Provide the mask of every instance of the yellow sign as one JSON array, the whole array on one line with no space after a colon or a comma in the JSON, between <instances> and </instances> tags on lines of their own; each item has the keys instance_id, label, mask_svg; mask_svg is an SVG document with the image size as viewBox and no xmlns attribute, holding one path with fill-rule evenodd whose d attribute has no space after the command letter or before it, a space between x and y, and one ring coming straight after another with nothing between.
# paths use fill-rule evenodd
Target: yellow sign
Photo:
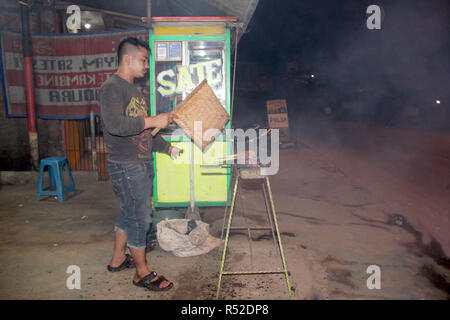
<instances>
[{"instance_id":1,"label":"yellow sign","mask_svg":"<svg viewBox=\"0 0 450 320\"><path fill-rule=\"evenodd\" d=\"M266 101L269 127L273 129L280 129L280 141L289 141L289 125L286 100L281 99L279 100L270 100Z\"/></svg>"}]
</instances>

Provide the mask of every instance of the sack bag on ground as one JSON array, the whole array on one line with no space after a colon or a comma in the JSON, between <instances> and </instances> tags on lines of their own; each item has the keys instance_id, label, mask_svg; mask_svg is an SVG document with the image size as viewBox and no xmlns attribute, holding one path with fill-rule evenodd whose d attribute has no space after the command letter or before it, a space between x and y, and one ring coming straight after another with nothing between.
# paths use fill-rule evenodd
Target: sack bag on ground
<instances>
[{"instance_id":1,"label":"sack bag on ground","mask_svg":"<svg viewBox=\"0 0 450 320\"><path fill-rule=\"evenodd\" d=\"M213 237L209 234L209 225L199 220L181 219L172 219L159 222L157 225L157 238L160 248L166 251L172 252L175 256L182 257L196 256L207 253L217 247L221 243L220 239Z\"/></svg>"}]
</instances>

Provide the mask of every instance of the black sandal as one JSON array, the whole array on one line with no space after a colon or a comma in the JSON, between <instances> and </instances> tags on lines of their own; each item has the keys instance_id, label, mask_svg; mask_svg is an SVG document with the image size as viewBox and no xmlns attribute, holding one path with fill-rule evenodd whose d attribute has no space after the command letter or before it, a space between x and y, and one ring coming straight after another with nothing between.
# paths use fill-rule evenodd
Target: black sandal
<instances>
[{"instance_id":1,"label":"black sandal","mask_svg":"<svg viewBox=\"0 0 450 320\"><path fill-rule=\"evenodd\" d=\"M132 281L135 286L142 287L152 291L166 291L172 288L174 283L170 282L170 284L165 287L161 288L159 285L164 281L169 281L163 276L159 276L158 279L152 282L152 280L158 276L156 272L152 271L152 272L144 277L139 281L136 283L134 280Z\"/></svg>"},{"instance_id":2,"label":"black sandal","mask_svg":"<svg viewBox=\"0 0 450 320\"><path fill-rule=\"evenodd\" d=\"M112 267L109 265L107 266L107 270L111 272L116 272L121 271L128 268L132 268L136 266L135 265L133 261L131 259L133 258L128 254L127 253L125 259L120 266L116 267Z\"/></svg>"}]
</instances>

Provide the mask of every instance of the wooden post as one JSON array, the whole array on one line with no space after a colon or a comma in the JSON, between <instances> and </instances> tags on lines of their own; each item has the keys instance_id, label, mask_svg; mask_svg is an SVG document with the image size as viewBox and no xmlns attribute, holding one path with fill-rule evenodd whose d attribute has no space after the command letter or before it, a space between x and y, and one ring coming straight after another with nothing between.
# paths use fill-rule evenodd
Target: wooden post
<instances>
[{"instance_id":1,"label":"wooden post","mask_svg":"<svg viewBox=\"0 0 450 320\"><path fill-rule=\"evenodd\" d=\"M152 23L151 6L151 0L147 0L147 27L148 29L152 29Z\"/></svg>"},{"instance_id":2,"label":"wooden post","mask_svg":"<svg viewBox=\"0 0 450 320\"><path fill-rule=\"evenodd\" d=\"M26 97L27 120L29 137L31 164L34 170L39 169L39 160L38 137L36 122L35 97L34 95L33 74L33 67L32 60L33 56L32 47L32 41L30 33L29 22L28 3L23 2L19 2L21 6L22 32L23 61L24 69L24 77Z\"/></svg>"}]
</instances>

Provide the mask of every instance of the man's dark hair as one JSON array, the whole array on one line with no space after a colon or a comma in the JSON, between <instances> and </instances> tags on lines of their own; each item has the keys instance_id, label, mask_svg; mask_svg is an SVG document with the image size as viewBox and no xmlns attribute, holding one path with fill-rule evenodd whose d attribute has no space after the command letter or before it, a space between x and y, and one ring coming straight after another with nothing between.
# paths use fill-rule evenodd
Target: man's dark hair
<instances>
[{"instance_id":1,"label":"man's dark hair","mask_svg":"<svg viewBox=\"0 0 450 320\"><path fill-rule=\"evenodd\" d=\"M117 54L118 60L118 64L120 64L122 57L126 54L130 54L132 50L142 47L146 49L149 53L150 51L149 45L146 42L134 37L129 37L124 39L120 42L120 43L118 47Z\"/></svg>"}]
</instances>

